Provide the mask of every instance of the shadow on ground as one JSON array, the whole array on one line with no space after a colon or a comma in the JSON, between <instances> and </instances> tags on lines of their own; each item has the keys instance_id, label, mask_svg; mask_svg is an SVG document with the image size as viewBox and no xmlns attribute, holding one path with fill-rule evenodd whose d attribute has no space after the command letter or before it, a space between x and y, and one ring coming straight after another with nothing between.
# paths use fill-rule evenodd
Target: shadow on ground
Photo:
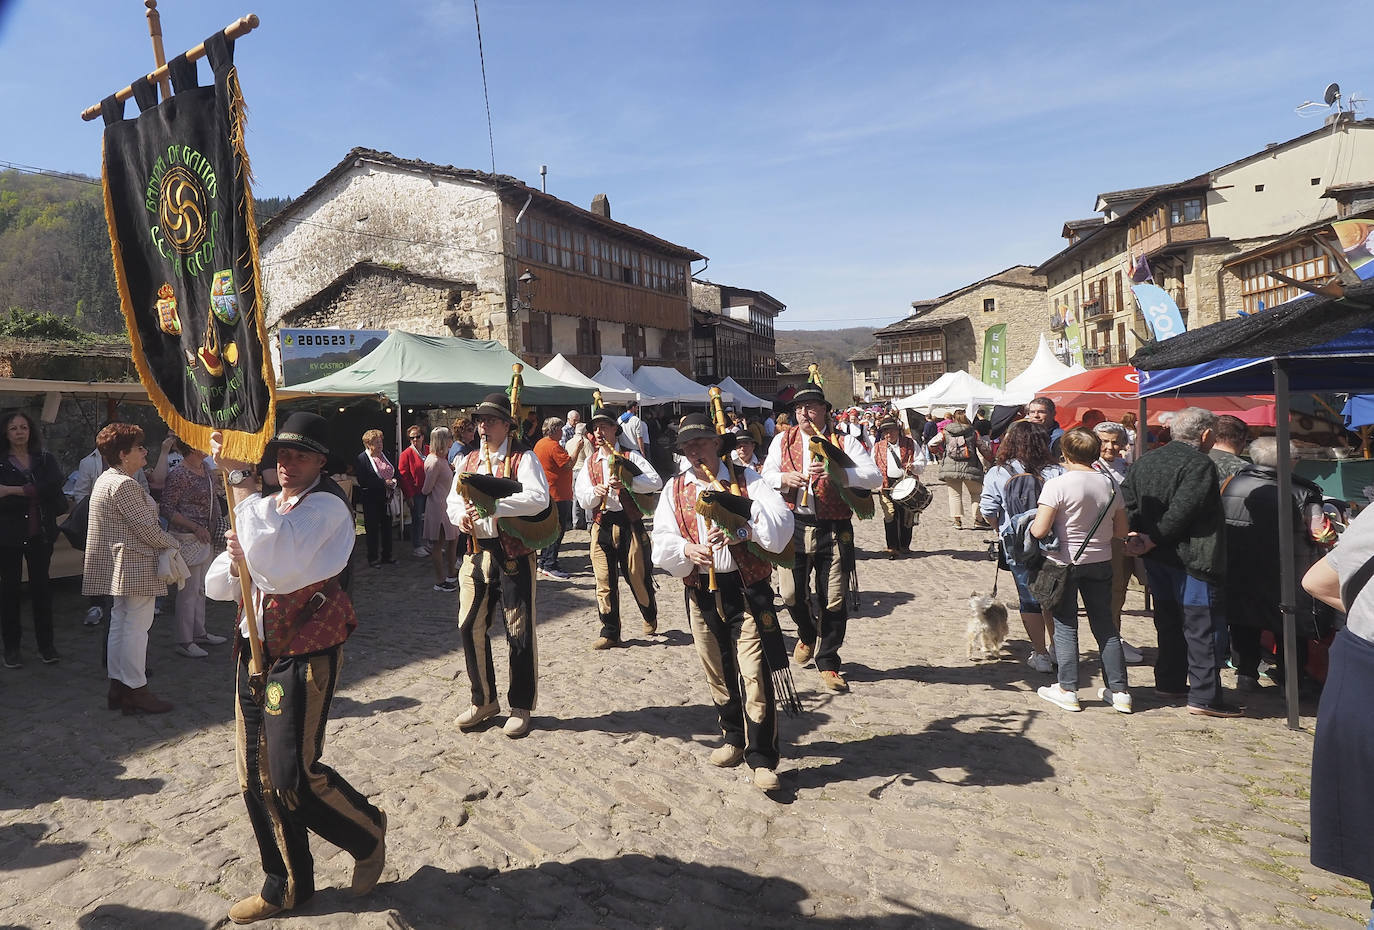
<instances>
[{"instance_id":1,"label":"shadow on ground","mask_svg":"<svg viewBox=\"0 0 1374 930\"><path fill-rule=\"evenodd\" d=\"M401 881L381 886L363 905L370 911L390 913L393 921L414 928L452 927L460 918L464 926L497 928L607 925L715 930L724 927L806 927L854 930L979 930L979 926L955 917L925 910L917 903L888 899L885 903L894 913L878 916L815 916L808 905L809 894L801 884L784 878L757 876L728 866L708 866L666 857L635 854L605 860L584 858L565 863L545 863L536 867L503 871L476 867L453 873L428 865ZM355 912L358 902L332 890L314 898L302 913L319 914Z\"/></svg>"}]
</instances>

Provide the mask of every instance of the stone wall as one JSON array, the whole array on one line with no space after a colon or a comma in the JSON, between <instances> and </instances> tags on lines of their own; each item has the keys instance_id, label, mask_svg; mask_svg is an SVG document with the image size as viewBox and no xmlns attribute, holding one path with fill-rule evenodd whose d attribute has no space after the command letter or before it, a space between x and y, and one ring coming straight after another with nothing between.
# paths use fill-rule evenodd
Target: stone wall
<instances>
[{"instance_id":1,"label":"stone wall","mask_svg":"<svg viewBox=\"0 0 1374 930\"><path fill-rule=\"evenodd\" d=\"M472 338L488 338L474 315L474 302L478 297L471 285L416 276L399 267L359 266L336 286L327 289L281 317L280 326L293 328L396 329L423 335L462 335Z\"/></svg>"},{"instance_id":2,"label":"stone wall","mask_svg":"<svg viewBox=\"0 0 1374 930\"><path fill-rule=\"evenodd\" d=\"M938 313L959 312L966 315L967 325L946 327L946 350L947 370L964 370L976 377L981 378L984 334L988 328L1003 323L1007 324L1006 346L1006 379L1010 380L1027 367L1034 356L1041 333L1049 334L1049 320L1044 289L1013 286L996 282L989 282L940 306ZM993 311L984 311L984 301L993 300Z\"/></svg>"},{"instance_id":3,"label":"stone wall","mask_svg":"<svg viewBox=\"0 0 1374 930\"><path fill-rule=\"evenodd\" d=\"M270 225L260 247L267 322L270 327L324 290L361 261L401 267L420 276L470 283L475 292L496 296L498 304L505 305L507 270L503 252L503 210L496 192L483 184L442 177L429 177L413 171L361 161L338 177L324 190L279 223ZM481 329L491 325L493 332L507 329L507 323L486 318L476 322Z\"/></svg>"}]
</instances>

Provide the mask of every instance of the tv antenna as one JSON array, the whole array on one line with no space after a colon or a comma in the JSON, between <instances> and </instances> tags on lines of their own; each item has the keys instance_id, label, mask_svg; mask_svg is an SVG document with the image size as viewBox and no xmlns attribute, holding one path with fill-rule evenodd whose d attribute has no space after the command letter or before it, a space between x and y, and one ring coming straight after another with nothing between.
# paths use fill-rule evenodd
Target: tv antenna
<instances>
[{"instance_id":1,"label":"tv antenna","mask_svg":"<svg viewBox=\"0 0 1374 930\"><path fill-rule=\"evenodd\" d=\"M1298 115L1307 118L1322 115L1333 108L1339 113L1343 111L1353 114L1367 99L1356 95L1344 96L1338 83L1332 82L1326 86L1321 101L1306 101L1295 108ZM1342 99L1346 105L1342 108Z\"/></svg>"}]
</instances>

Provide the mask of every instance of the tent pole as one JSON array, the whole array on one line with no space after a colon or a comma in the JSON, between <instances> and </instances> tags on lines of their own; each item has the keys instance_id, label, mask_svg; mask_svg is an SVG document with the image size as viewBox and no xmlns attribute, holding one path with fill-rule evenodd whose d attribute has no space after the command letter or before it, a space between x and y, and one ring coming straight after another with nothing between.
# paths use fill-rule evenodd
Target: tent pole
<instances>
[{"instance_id":1,"label":"tent pole","mask_svg":"<svg viewBox=\"0 0 1374 930\"><path fill-rule=\"evenodd\" d=\"M1292 461L1290 451L1290 410L1289 381L1285 359L1274 358L1273 365L1276 406L1276 436L1278 448L1278 534L1281 588L1280 595L1288 723L1290 729L1299 729L1298 679L1299 675L1296 623L1296 575L1292 481Z\"/></svg>"},{"instance_id":2,"label":"tent pole","mask_svg":"<svg viewBox=\"0 0 1374 930\"><path fill-rule=\"evenodd\" d=\"M1147 399L1143 395L1138 398L1138 416L1135 440L1134 458L1138 462L1145 450L1145 444L1147 408Z\"/></svg>"}]
</instances>

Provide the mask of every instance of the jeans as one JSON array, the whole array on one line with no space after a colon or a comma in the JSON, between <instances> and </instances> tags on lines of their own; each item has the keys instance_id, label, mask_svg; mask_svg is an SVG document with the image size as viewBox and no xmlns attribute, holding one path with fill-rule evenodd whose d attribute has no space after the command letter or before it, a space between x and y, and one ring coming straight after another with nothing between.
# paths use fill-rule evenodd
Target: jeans
<instances>
[{"instance_id":1,"label":"jeans","mask_svg":"<svg viewBox=\"0 0 1374 930\"><path fill-rule=\"evenodd\" d=\"M559 569L558 561L561 544L572 523L572 515L573 501L552 501L558 512L560 524L559 535L555 541L540 551L537 560L537 567L548 569Z\"/></svg>"},{"instance_id":2,"label":"jeans","mask_svg":"<svg viewBox=\"0 0 1374 930\"><path fill-rule=\"evenodd\" d=\"M1064 596L1054 611L1053 641L1058 663L1058 681L1065 691L1076 692L1078 688L1079 643L1078 634L1078 605L1080 595L1093 634L1098 643L1105 683L1112 693L1124 693L1128 691L1126 667L1119 634L1112 617L1112 561L1078 564L1069 569Z\"/></svg>"},{"instance_id":3,"label":"jeans","mask_svg":"<svg viewBox=\"0 0 1374 930\"><path fill-rule=\"evenodd\" d=\"M424 516L428 497L422 493L409 498L410 516L411 520L410 529L410 537L413 549L421 548L424 544L423 531Z\"/></svg>"},{"instance_id":4,"label":"jeans","mask_svg":"<svg viewBox=\"0 0 1374 930\"><path fill-rule=\"evenodd\" d=\"M1209 582L1188 574L1184 569L1144 558L1154 602L1154 621L1157 633L1158 653L1155 669L1155 685L1158 690L1175 693L1187 692L1189 705L1212 706L1220 703L1221 695L1215 628L1217 620L1213 610L1214 586Z\"/></svg>"},{"instance_id":5,"label":"jeans","mask_svg":"<svg viewBox=\"0 0 1374 930\"><path fill-rule=\"evenodd\" d=\"M1007 558L1006 562L1014 581L1018 594L1018 605L1020 612L1025 613L1038 614L1042 612L1042 607L1035 599L1030 589L1030 576L1029 569L1013 559Z\"/></svg>"}]
</instances>

